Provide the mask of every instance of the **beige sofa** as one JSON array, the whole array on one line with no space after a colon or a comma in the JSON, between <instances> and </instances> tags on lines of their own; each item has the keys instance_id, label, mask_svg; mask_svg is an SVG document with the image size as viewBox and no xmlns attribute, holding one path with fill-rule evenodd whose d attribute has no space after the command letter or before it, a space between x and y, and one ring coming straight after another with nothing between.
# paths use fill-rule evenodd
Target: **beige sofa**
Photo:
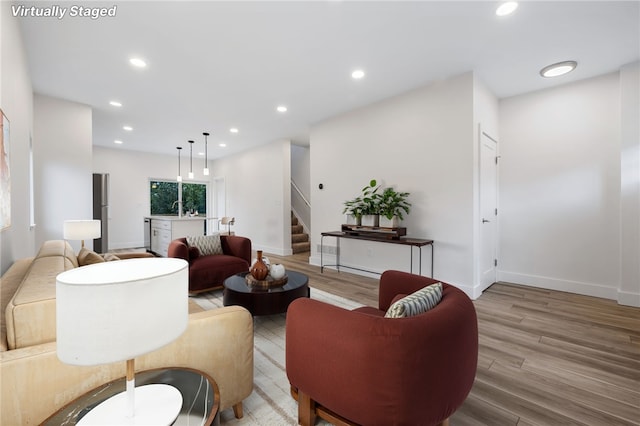
<instances>
[{"instance_id":1,"label":"beige sofa","mask_svg":"<svg viewBox=\"0 0 640 426\"><path fill-rule=\"evenodd\" d=\"M59 272L78 266L78 260L70 246L65 241L46 241L36 257L16 261L2 277L0 284L2 310L2 350L0 354L0 425L21 425L38 424L66 404L92 389L111 380L124 376L124 364L120 363L91 367L81 367L64 364L56 357L55 330L55 278ZM189 322L186 332L175 341L159 350L136 359L136 367L138 371L161 367L188 367L203 371L213 377L220 389L220 410L233 407L236 417L242 417L242 402L253 390L253 320L248 311L240 307L227 307L205 312L191 301Z\"/></svg>"}]
</instances>

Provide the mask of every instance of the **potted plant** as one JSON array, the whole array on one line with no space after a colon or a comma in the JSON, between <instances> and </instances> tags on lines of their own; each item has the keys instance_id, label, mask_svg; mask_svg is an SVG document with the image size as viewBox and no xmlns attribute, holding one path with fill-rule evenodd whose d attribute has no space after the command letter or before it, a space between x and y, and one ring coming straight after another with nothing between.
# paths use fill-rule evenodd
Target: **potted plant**
<instances>
[{"instance_id":1,"label":"potted plant","mask_svg":"<svg viewBox=\"0 0 640 426\"><path fill-rule=\"evenodd\" d=\"M379 187L376 180L372 179L361 191L361 195L353 199L344 202L343 214L347 214L347 224L352 224L351 221L354 221L356 225L369 226L378 226L379 206L380 194L378 193Z\"/></svg>"},{"instance_id":2,"label":"potted plant","mask_svg":"<svg viewBox=\"0 0 640 426\"><path fill-rule=\"evenodd\" d=\"M344 207L343 212L346 216L346 223L350 225L354 225L361 226L362 210L362 201L359 196L354 199L346 201L344 203Z\"/></svg>"},{"instance_id":3,"label":"potted plant","mask_svg":"<svg viewBox=\"0 0 640 426\"><path fill-rule=\"evenodd\" d=\"M361 199L362 201L362 226L370 226L375 227L379 226L379 212L380 195L378 191L380 187L375 179L372 179L367 186L361 189L362 195Z\"/></svg>"},{"instance_id":4,"label":"potted plant","mask_svg":"<svg viewBox=\"0 0 640 426\"><path fill-rule=\"evenodd\" d=\"M398 192L389 186L380 194L379 199L380 227L384 227L395 228L399 226L399 221L404 219L403 214L409 214L411 204L406 200L410 193L406 192Z\"/></svg>"}]
</instances>

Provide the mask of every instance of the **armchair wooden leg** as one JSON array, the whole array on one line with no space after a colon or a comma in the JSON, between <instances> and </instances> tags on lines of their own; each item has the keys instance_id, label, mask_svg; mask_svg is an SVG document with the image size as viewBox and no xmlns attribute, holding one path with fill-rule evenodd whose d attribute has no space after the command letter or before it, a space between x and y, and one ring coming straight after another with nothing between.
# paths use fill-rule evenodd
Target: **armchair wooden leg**
<instances>
[{"instance_id":1,"label":"armchair wooden leg","mask_svg":"<svg viewBox=\"0 0 640 426\"><path fill-rule=\"evenodd\" d=\"M242 401L238 403L234 405L233 404L233 409L235 418L240 419L243 417L243 406Z\"/></svg>"},{"instance_id":2,"label":"armchair wooden leg","mask_svg":"<svg viewBox=\"0 0 640 426\"><path fill-rule=\"evenodd\" d=\"M438 425L441 426L449 426L449 418L448 418L444 420Z\"/></svg>"},{"instance_id":3,"label":"armchair wooden leg","mask_svg":"<svg viewBox=\"0 0 640 426\"><path fill-rule=\"evenodd\" d=\"M315 402L306 394L298 389L298 423L303 426L312 426L315 424L316 416L316 411Z\"/></svg>"}]
</instances>

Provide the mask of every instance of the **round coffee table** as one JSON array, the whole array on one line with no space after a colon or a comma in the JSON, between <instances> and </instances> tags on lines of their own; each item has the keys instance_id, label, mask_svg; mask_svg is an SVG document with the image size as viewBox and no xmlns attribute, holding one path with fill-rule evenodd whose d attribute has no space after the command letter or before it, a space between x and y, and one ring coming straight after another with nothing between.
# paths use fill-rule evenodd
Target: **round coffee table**
<instances>
[{"instance_id":1,"label":"round coffee table","mask_svg":"<svg viewBox=\"0 0 640 426\"><path fill-rule=\"evenodd\" d=\"M253 288L248 285L245 278L248 272L237 274L230 277L224 281L223 300L224 306L238 305L245 307L253 316L266 315L271 315L285 312L292 301L301 297L310 297L310 291L308 285L308 277L304 274L293 271L287 271L288 282L283 286L265 289L259 288Z\"/></svg>"}]
</instances>

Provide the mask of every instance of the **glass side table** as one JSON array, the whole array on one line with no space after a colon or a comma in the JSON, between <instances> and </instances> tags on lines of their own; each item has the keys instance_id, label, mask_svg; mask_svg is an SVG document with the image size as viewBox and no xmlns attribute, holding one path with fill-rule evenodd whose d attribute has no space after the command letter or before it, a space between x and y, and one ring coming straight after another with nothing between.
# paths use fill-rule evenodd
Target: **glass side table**
<instances>
[{"instance_id":1,"label":"glass side table","mask_svg":"<svg viewBox=\"0 0 640 426\"><path fill-rule=\"evenodd\" d=\"M160 368L136 373L135 380L136 386L159 383L172 385L181 392L183 399L183 404L179 415L173 425L208 425L219 426L218 412L220 399L218 386L211 376L198 370L186 368ZM42 423L44 425L74 425L89 411L101 402L114 395L125 390L125 378L123 377L96 388L66 405Z\"/></svg>"}]
</instances>

